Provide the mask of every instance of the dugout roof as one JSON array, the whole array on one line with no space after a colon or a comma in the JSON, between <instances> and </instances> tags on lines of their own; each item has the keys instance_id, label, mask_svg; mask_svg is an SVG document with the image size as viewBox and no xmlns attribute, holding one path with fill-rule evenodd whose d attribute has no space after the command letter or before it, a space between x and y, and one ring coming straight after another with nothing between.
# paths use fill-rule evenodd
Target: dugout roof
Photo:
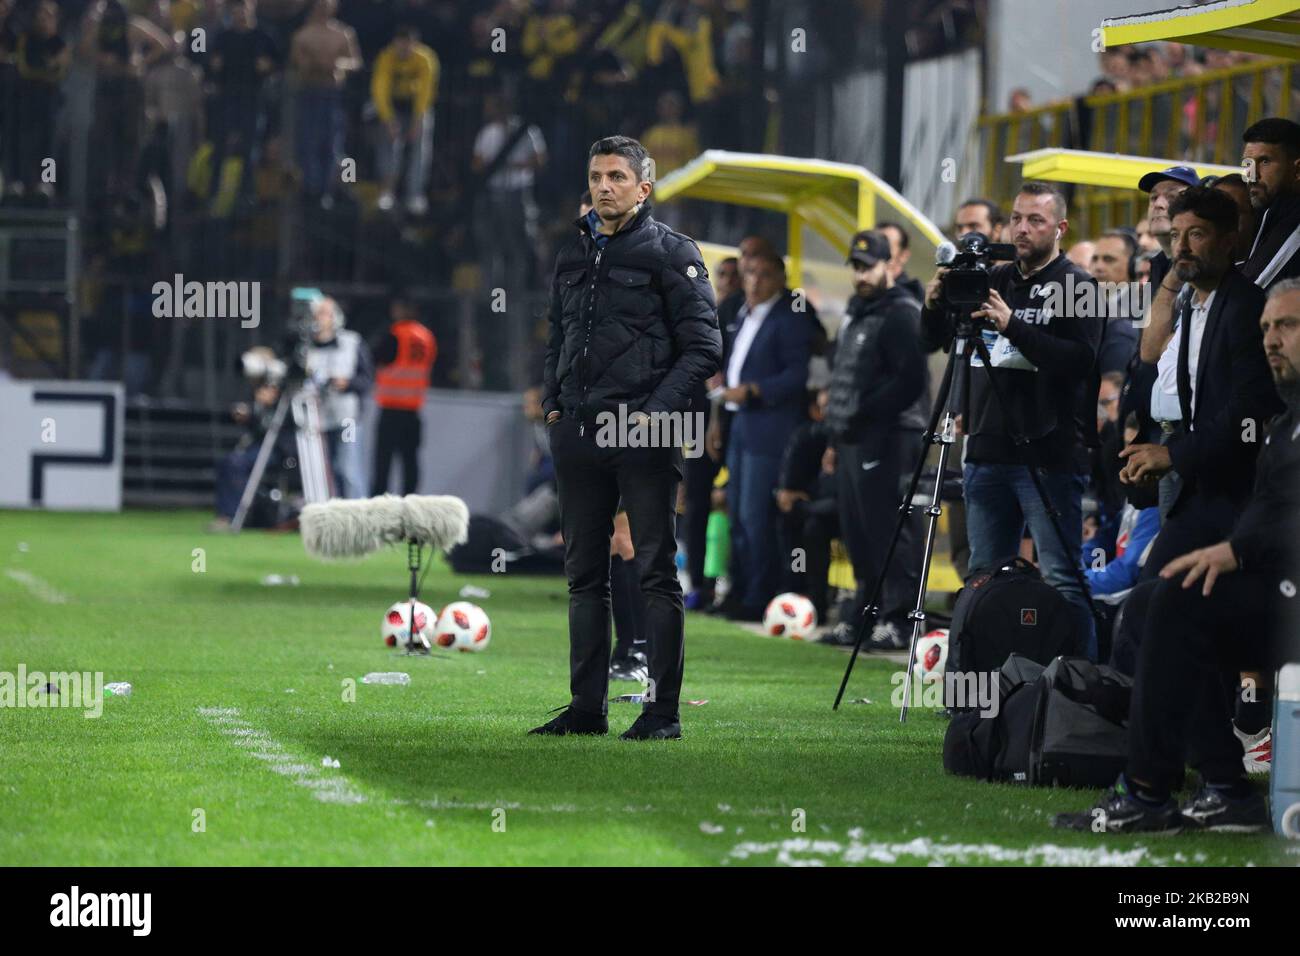
<instances>
[{"instance_id":1,"label":"dugout roof","mask_svg":"<svg viewBox=\"0 0 1300 956\"><path fill-rule=\"evenodd\" d=\"M1038 179L1111 188L1137 190L1139 181L1145 173L1178 165L1191 165L1200 176L1240 173L1242 167L1151 157L1144 157L1058 148L1046 148L1005 157L1007 163L1022 163L1022 179Z\"/></svg>"},{"instance_id":2,"label":"dugout roof","mask_svg":"<svg viewBox=\"0 0 1300 956\"><path fill-rule=\"evenodd\" d=\"M908 231L911 256L907 272L926 280L933 271L934 250L944 238L937 226L885 182L862 166L807 158L708 150L654 184L654 198L661 203L677 198L705 200L768 209L785 215L787 223L788 284L806 288L818 309L845 301L851 292L851 277L844 263L851 235L884 219L899 222ZM701 250L710 264L725 255L735 255L735 249L700 241Z\"/></svg>"},{"instance_id":3,"label":"dugout roof","mask_svg":"<svg viewBox=\"0 0 1300 956\"><path fill-rule=\"evenodd\" d=\"M1300 59L1300 0L1222 0L1198 6L1186 6L1139 15L1102 19L1102 37L1106 48L1134 43L1144 43L1161 40L1296 59Z\"/></svg>"}]
</instances>

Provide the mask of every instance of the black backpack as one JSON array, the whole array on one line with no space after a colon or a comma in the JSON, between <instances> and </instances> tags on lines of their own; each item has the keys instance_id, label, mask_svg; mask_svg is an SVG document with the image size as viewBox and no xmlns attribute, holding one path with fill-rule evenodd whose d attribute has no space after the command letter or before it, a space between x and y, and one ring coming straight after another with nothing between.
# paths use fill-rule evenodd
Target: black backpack
<instances>
[{"instance_id":1,"label":"black backpack","mask_svg":"<svg viewBox=\"0 0 1300 956\"><path fill-rule=\"evenodd\" d=\"M966 672L989 673L999 668L1013 653L1045 665L1057 657L1079 652L1078 638L1066 600L1043 580L1038 570L1029 561L1016 557L997 567L971 572L956 599L950 633L946 671L959 675ZM954 700L945 703L956 710Z\"/></svg>"},{"instance_id":2,"label":"black backpack","mask_svg":"<svg viewBox=\"0 0 1300 956\"><path fill-rule=\"evenodd\" d=\"M1104 787L1112 783L1124 766L1127 755L1127 722L1132 680L1110 667L1095 665L1083 657L1060 657L1045 667L1013 653L1000 670L999 710L995 717L982 717L978 711L965 711L954 716L945 735L943 759L947 772L992 781L1020 782L1036 786Z\"/></svg>"}]
</instances>

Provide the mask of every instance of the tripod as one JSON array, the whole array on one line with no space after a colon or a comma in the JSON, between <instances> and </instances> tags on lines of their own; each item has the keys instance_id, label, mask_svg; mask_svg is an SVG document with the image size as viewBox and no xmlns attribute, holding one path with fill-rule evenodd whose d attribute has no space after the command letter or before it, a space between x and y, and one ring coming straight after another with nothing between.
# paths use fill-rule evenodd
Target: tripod
<instances>
[{"instance_id":1,"label":"tripod","mask_svg":"<svg viewBox=\"0 0 1300 956\"><path fill-rule=\"evenodd\" d=\"M1009 421L1006 402L997 378L992 373L992 360L984 337L967 316L950 309L954 332L945 369L923 441L923 447L939 444L939 461L933 489L926 509L927 523L920 579L913 609L908 615L912 629L900 722L905 722L910 708L916 649L925 621L924 606L938 520L942 512L941 497L946 467L956 430L955 393L962 396L961 409L967 409L970 383L968 356L972 346L982 363L1002 421ZM898 517L883 564L874 585L871 598L862 614L855 642L833 706L838 710L864 637L870 633L879 614L883 586L897 549L904 528L915 507L913 500L919 486L927 455L923 453L918 457L907 489L900 504ZM1050 520L1059 544L1068 556L1071 550L1060 522L1060 516L1047 493L1037 469L1031 461L1025 460L1024 464ZM1030 458L1029 439L1016 432L1011 437L1022 459ZM1090 588L1076 558L1070 563L1084 595L1090 595ZM1103 625L1094 607L1092 612L1099 633ZM962 388L955 390L952 385L959 376Z\"/></svg>"},{"instance_id":2,"label":"tripod","mask_svg":"<svg viewBox=\"0 0 1300 956\"><path fill-rule=\"evenodd\" d=\"M298 467L306 503L323 502L332 496L333 482L326 453L321 435L319 406L314 386L306 382L290 395L288 389L282 389L271 423L264 436L235 515L231 521L230 530L236 533L241 530L284 424L287 412L292 409L296 429L295 436L298 453Z\"/></svg>"}]
</instances>

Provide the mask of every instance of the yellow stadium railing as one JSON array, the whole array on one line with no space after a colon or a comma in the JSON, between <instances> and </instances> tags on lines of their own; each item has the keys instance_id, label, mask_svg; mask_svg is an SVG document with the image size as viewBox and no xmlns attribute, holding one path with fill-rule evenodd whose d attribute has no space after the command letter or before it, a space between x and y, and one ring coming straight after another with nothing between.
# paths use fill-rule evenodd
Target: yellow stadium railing
<instances>
[{"instance_id":1,"label":"yellow stadium railing","mask_svg":"<svg viewBox=\"0 0 1300 956\"><path fill-rule=\"evenodd\" d=\"M1004 162L1006 156L1046 147L1063 147L1133 155L1166 157L1172 162L1182 161L1236 165L1240 162L1242 132L1253 122L1268 115L1294 116L1300 101L1300 73L1294 60L1260 59L1231 67L1154 84L1127 92L1084 97L1054 103L1018 113L981 116L975 131L981 194L1005 205L1011 198L1018 183L1018 167ZM1133 190L1078 187L1073 195L1071 215L1078 229L1075 237L1096 233L1117 224L1133 224L1145 214L1145 197Z\"/></svg>"}]
</instances>

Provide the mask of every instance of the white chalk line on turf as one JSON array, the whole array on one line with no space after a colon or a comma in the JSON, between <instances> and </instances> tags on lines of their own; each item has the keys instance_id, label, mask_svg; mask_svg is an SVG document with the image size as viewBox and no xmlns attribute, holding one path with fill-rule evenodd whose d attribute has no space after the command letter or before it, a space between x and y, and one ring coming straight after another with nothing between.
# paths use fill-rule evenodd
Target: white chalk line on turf
<instances>
[{"instance_id":1,"label":"white chalk line on turf","mask_svg":"<svg viewBox=\"0 0 1300 956\"><path fill-rule=\"evenodd\" d=\"M266 731L251 725L235 707L198 707L197 713L230 740L236 746L247 750L251 756L265 764L268 769L287 778L297 785L311 790L314 797L321 802L351 805L367 802L365 795L353 789L346 779L338 774L324 774L320 766L310 763L288 751Z\"/></svg>"},{"instance_id":2,"label":"white chalk line on turf","mask_svg":"<svg viewBox=\"0 0 1300 956\"><path fill-rule=\"evenodd\" d=\"M68 597L47 582L24 570L16 569L5 569L6 576L26 587L31 594L43 602L53 604L68 604Z\"/></svg>"},{"instance_id":3,"label":"white chalk line on turf","mask_svg":"<svg viewBox=\"0 0 1300 956\"><path fill-rule=\"evenodd\" d=\"M849 830L848 841L805 838L795 838L766 842L742 842L732 847L726 861L773 857L775 864L789 866L824 866L829 863L846 864L874 863L936 866L1002 863L1034 866L1099 867L1165 866L1180 863L1203 863L1206 855L1198 852L1189 857L1182 853L1162 858L1152 855L1146 847L1119 849L1107 847L1076 847L1045 844L1021 848L1004 847L996 844L968 844L940 842L921 836L908 842L862 841L863 830Z\"/></svg>"}]
</instances>

